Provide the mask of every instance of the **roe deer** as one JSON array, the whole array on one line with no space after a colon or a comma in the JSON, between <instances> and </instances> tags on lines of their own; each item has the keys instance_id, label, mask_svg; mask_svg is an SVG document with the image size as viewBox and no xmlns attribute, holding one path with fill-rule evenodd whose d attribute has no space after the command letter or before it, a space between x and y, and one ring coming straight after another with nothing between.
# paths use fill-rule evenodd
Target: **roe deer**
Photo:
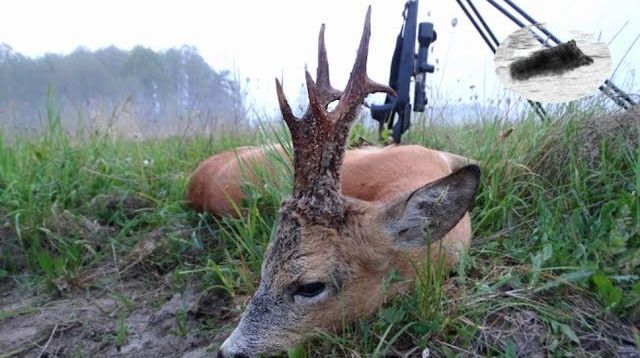
<instances>
[{"instance_id":1,"label":"roe deer","mask_svg":"<svg viewBox=\"0 0 640 358\"><path fill-rule=\"evenodd\" d=\"M476 165L464 165L464 158L416 146L394 146L383 149L350 150L345 156L345 148L350 128L366 95L381 91L394 94L393 89L368 79L366 65L370 32L370 11L369 7L355 62L345 90L341 92L331 87L324 41L324 24L320 31L316 84L306 72L309 107L301 119L294 116L277 79L276 88L282 116L291 134L294 152L294 192L282 204L275 230L264 257L259 286L235 329L219 349L218 357L249 357L272 354L287 349L316 329L338 329L343 321L373 314L390 294L408 289L415 274L415 264L422 262L428 252L444 258L445 264L455 263L471 238L470 220L467 211L478 187L480 172ZM240 199L220 194L227 185L217 186L206 178L215 175L234 187L229 180L240 179L235 153L225 153L210 158L197 169L190 182L188 199L194 207L222 214L225 207L200 196L219 195L219 200ZM264 151L258 148L244 148L239 151L241 158L264 161ZM394 268L406 279L389 289L384 288L384 280ZM387 180L379 180L370 186L373 177L392 178L399 178L386 186ZM340 99L335 109L328 112L328 103Z\"/></svg>"}]
</instances>

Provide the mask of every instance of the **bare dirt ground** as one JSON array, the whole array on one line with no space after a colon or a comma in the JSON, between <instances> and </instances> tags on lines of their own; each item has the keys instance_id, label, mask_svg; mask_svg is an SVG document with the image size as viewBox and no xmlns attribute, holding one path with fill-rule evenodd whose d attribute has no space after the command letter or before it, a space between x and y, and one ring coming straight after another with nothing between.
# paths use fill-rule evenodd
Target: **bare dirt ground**
<instances>
[{"instance_id":1,"label":"bare dirt ground","mask_svg":"<svg viewBox=\"0 0 640 358\"><path fill-rule=\"evenodd\" d=\"M76 291L54 299L47 297L37 297L23 299L21 294L14 292L4 295L0 300L0 312L11 312L10 317L4 317L0 323L0 349L5 355L31 357L54 356L64 357L73 356L183 357L198 357L211 356L219 340L207 333L203 334L199 328L209 321L217 321L221 312L215 311L224 305L215 296L198 294L194 288L189 288L183 293L168 294L162 284L133 280L121 284L113 291L99 290Z\"/></svg>"},{"instance_id":2,"label":"bare dirt ground","mask_svg":"<svg viewBox=\"0 0 640 358\"><path fill-rule=\"evenodd\" d=\"M214 294L200 293L196 287L190 286L182 293L167 294L167 287L161 282L145 282L139 278L118 284L116 289L75 290L55 298L48 296L36 296L25 299L24 293L4 289L0 301L0 310L6 317L0 317L0 356L41 357L59 357L96 356L115 357L119 356L134 357L198 357L213 356L217 348L229 331L223 330L216 334L211 331L203 332L202 328L208 325L218 326L225 315L223 308L227 305Z\"/></svg>"}]
</instances>

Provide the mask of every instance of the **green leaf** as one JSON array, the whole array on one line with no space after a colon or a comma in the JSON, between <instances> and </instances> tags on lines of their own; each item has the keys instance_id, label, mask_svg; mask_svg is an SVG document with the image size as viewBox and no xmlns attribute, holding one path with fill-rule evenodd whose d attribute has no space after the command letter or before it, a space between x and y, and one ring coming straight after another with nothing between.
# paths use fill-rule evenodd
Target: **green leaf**
<instances>
[{"instance_id":1,"label":"green leaf","mask_svg":"<svg viewBox=\"0 0 640 358\"><path fill-rule=\"evenodd\" d=\"M404 310L392 306L392 307L385 308L381 313L382 315L383 320L389 324L394 324L400 322L404 318L405 314Z\"/></svg>"},{"instance_id":2,"label":"green leaf","mask_svg":"<svg viewBox=\"0 0 640 358\"><path fill-rule=\"evenodd\" d=\"M512 340L508 340L506 348L504 352L504 356L509 358L513 358L517 357L517 350L515 344Z\"/></svg>"},{"instance_id":3,"label":"green leaf","mask_svg":"<svg viewBox=\"0 0 640 358\"><path fill-rule=\"evenodd\" d=\"M382 138L382 143L390 143L392 139L392 130L388 128L384 128L380 134L381 140Z\"/></svg>"},{"instance_id":4,"label":"green leaf","mask_svg":"<svg viewBox=\"0 0 640 358\"><path fill-rule=\"evenodd\" d=\"M614 287L610 279L602 274L593 274L592 280L596 286L597 291L599 295L604 301L608 308L612 308L620 303L622 299L622 289L618 287Z\"/></svg>"},{"instance_id":5,"label":"green leaf","mask_svg":"<svg viewBox=\"0 0 640 358\"><path fill-rule=\"evenodd\" d=\"M427 322L417 322L412 326L412 330L416 335L420 336L424 336L432 332L437 332L440 328L441 323L441 319L437 318L432 319Z\"/></svg>"},{"instance_id":6,"label":"green leaf","mask_svg":"<svg viewBox=\"0 0 640 358\"><path fill-rule=\"evenodd\" d=\"M568 338L574 342L579 344L579 340L576 334L573 330L572 328L567 325L563 324L561 324L560 327L561 332Z\"/></svg>"},{"instance_id":7,"label":"green leaf","mask_svg":"<svg viewBox=\"0 0 640 358\"><path fill-rule=\"evenodd\" d=\"M288 358L307 358L307 353L305 348L303 344L299 343L288 351L287 356L288 354Z\"/></svg>"},{"instance_id":8,"label":"green leaf","mask_svg":"<svg viewBox=\"0 0 640 358\"><path fill-rule=\"evenodd\" d=\"M597 289L601 290L607 290L611 287L612 287L611 281L605 276L601 274L595 274L592 276L592 280L596 286Z\"/></svg>"},{"instance_id":9,"label":"green leaf","mask_svg":"<svg viewBox=\"0 0 640 358\"><path fill-rule=\"evenodd\" d=\"M578 270L580 271L576 271L565 273L559 276L557 280L548 281L543 285L535 289L534 292L538 292L546 290L552 288L560 286L568 282L571 283L576 283L581 281L586 280L593 275L593 271L582 270Z\"/></svg>"}]
</instances>

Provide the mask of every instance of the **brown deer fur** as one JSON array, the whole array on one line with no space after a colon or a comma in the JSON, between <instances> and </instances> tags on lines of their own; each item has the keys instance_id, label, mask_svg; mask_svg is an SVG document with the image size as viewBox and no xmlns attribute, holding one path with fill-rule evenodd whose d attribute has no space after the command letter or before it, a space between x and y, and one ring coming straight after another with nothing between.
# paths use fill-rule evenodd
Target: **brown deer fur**
<instances>
[{"instance_id":1,"label":"brown deer fur","mask_svg":"<svg viewBox=\"0 0 640 358\"><path fill-rule=\"evenodd\" d=\"M430 149L417 145L394 145L381 148L374 146L348 150L343 163L341 181L343 195L366 201L384 203L403 193L410 192L428 183L445 176L468 164L475 164L475 161L450 153ZM201 212L206 211L217 216L239 216L237 208L244 196L241 187L243 181L254 182L258 180L251 169L255 165L269 168L268 152L273 151L275 155L288 156L279 144L267 147L241 147L215 155L203 161L191 176L187 191L187 203L193 209Z\"/></svg>"}]
</instances>

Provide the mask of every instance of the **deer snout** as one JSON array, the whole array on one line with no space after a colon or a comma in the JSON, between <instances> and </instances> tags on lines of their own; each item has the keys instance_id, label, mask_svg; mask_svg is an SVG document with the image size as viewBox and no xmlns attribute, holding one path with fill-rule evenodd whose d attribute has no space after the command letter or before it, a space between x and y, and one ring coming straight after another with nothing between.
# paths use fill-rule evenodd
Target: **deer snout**
<instances>
[{"instance_id":1,"label":"deer snout","mask_svg":"<svg viewBox=\"0 0 640 358\"><path fill-rule=\"evenodd\" d=\"M238 328L236 328L232 333L225 341L220 348L217 354L217 358L249 358L253 356L250 352L250 350L244 342Z\"/></svg>"}]
</instances>

